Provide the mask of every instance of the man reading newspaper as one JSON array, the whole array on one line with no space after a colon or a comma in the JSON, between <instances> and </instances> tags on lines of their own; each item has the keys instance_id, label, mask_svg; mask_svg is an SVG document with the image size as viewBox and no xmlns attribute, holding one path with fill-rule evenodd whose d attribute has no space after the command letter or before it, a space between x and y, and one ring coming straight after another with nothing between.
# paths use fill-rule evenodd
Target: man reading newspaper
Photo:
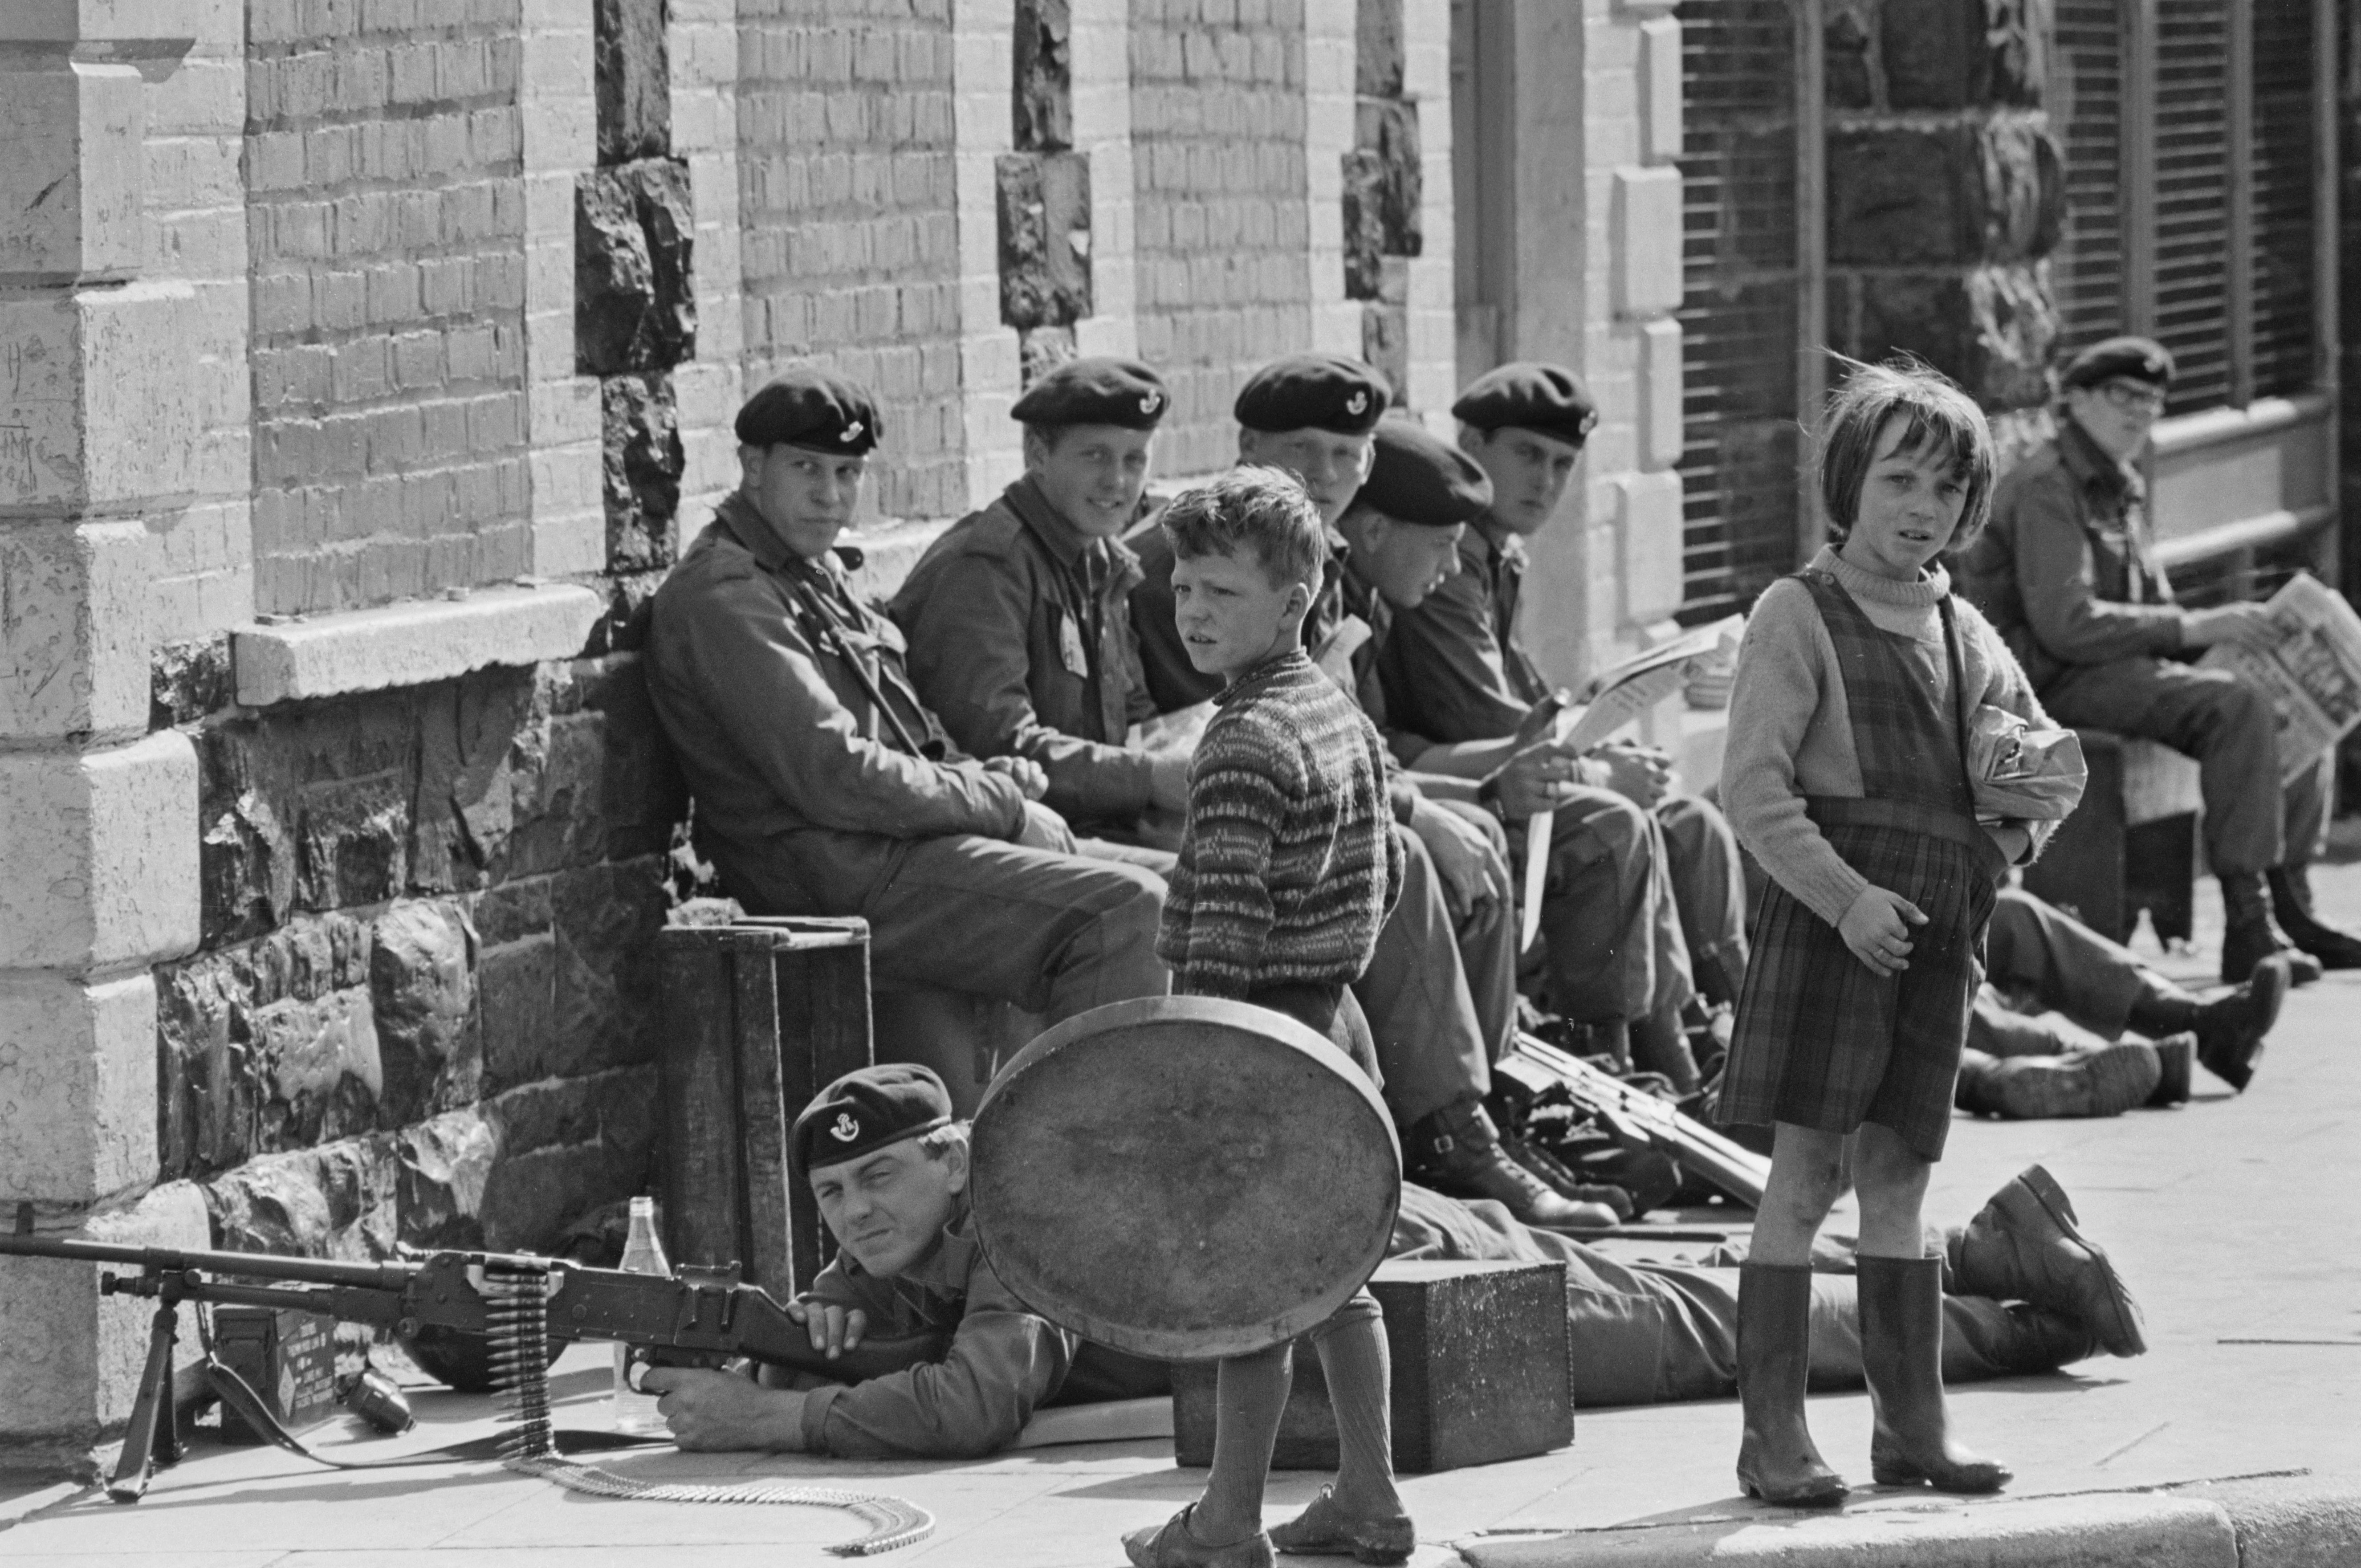
<instances>
[{"instance_id":1,"label":"man reading newspaper","mask_svg":"<svg viewBox=\"0 0 2361 1568\"><path fill-rule=\"evenodd\" d=\"M2191 609L2178 603L2157 551L2138 463L2175 373L2171 353L2149 338L2116 337L2083 349L2061 372L2057 437L2028 455L1996 487L1991 524L1957 563L1960 585L2009 641L2048 712L2059 721L2154 739L2201 762L2206 859L2221 883L2227 924L2220 968L2224 982L2243 982L2291 939L2290 965L2300 982L2324 968L2361 968L2361 938L2317 918L2306 871L2324 847L2334 742L2361 715L2361 618L2316 581L2291 582L2272 602Z\"/></svg>"}]
</instances>

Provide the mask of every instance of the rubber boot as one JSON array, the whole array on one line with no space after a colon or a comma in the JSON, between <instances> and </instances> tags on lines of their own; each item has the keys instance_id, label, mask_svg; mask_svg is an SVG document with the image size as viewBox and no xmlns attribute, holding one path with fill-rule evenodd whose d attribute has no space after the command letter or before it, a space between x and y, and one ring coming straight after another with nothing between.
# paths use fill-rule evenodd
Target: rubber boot
<instances>
[{"instance_id":1,"label":"rubber boot","mask_svg":"<svg viewBox=\"0 0 2361 1568\"><path fill-rule=\"evenodd\" d=\"M1863 1255L1858 1259L1857 1295L1864 1376L1872 1396L1875 1424L1871 1454L1872 1475L1879 1485L1904 1486L1924 1483L1948 1493L1978 1494L1997 1491L2013 1477L2010 1470L1960 1445L1950 1435L1942 1384L1941 1258L1900 1259Z\"/></svg>"},{"instance_id":2,"label":"rubber boot","mask_svg":"<svg viewBox=\"0 0 2361 1568\"><path fill-rule=\"evenodd\" d=\"M1737 1362L1744 1426L1737 1475L1742 1492L1768 1503L1791 1507L1828 1507L1840 1502L1849 1491L1844 1480L1825 1464L1811 1439L1806 1417L1813 1272L1808 1266L1742 1264L1738 1308Z\"/></svg>"}]
</instances>

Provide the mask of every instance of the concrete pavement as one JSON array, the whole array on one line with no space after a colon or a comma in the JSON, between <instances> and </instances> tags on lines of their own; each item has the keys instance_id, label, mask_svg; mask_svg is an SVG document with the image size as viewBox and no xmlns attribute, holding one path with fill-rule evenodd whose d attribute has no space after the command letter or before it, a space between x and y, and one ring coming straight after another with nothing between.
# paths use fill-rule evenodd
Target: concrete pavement
<instances>
[{"instance_id":1,"label":"concrete pavement","mask_svg":"<svg viewBox=\"0 0 2361 1568\"><path fill-rule=\"evenodd\" d=\"M1424 1540L1420 1566L1592 1563L2145 1563L2301 1568L2361 1564L2361 1241L2352 1198L2361 1168L2361 974L2334 976L2293 994L2251 1090L2237 1097L2202 1074L2191 1105L2105 1121L1962 1124L1938 1172L1928 1212L1944 1223L1962 1219L2026 1163L2044 1162L2073 1197L2089 1234L2108 1246L2146 1310L2150 1354L2136 1361L2091 1360L2059 1375L1956 1389L1953 1407L1969 1440L2011 1462L2018 1479L2004 1497L1964 1502L1916 1490L1865 1489L1840 1513L1800 1518L1733 1499L1734 1402L1581 1412L1572 1449L1525 1461L1407 1480L1404 1489ZM597 1500L481 1466L335 1474L270 1452L204 1446L131 1508L92 1495L19 1494L24 1515L0 1545L11 1568L60 1568L107 1559L121 1568L442 1568L632 1563L687 1547L704 1568L828 1563L821 1546L862 1533L849 1515L801 1508L704 1506ZM968 1464L921 1465L642 1453L606 1461L616 1471L659 1479L793 1478L808 1485L895 1493L935 1512L937 1533L889 1563L1099 1568L1121 1563L1118 1534L1165 1517L1201 1486L1202 1472L1176 1470L1166 1442L1035 1450ZM319 1431L351 1454L429 1446L489 1429L485 1401L428 1393L418 1401L428 1430L395 1441L351 1437L335 1422ZM1839 1469L1865 1473L1870 1419L1865 1394L1815 1398L1811 1420L1823 1450ZM595 1424L605 1374L596 1351L562 1362L560 1424ZM2361 866L2344 865L2316 879L2327 912L2361 925ZM1275 1476L1268 1509L1281 1519L1317 1490L1319 1475Z\"/></svg>"}]
</instances>

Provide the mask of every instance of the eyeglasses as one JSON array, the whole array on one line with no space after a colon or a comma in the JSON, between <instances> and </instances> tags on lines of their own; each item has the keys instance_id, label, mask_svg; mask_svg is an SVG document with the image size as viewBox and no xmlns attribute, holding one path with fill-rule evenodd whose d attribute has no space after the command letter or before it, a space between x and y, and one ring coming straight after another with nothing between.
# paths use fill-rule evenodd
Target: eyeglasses
<instances>
[{"instance_id":1,"label":"eyeglasses","mask_svg":"<svg viewBox=\"0 0 2361 1568\"><path fill-rule=\"evenodd\" d=\"M2104 382L2099 389L2113 407L2125 412L2143 411L2152 414L2160 413L2166 405L2167 395L2164 390L2145 383L2119 378Z\"/></svg>"}]
</instances>

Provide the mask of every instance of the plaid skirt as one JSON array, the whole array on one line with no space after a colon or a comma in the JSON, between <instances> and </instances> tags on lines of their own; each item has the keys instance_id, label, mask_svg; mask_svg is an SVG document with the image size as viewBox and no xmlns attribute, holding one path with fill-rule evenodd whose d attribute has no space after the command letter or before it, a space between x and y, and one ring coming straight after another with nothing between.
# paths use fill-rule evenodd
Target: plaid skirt
<instances>
[{"instance_id":1,"label":"plaid skirt","mask_svg":"<svg viewBox=\"0 0 2361 1568\"><path fill-rule=\"evenodd\" d=\"M1723 1125L1786 1123L1847 1135L1867 1120L1885 1125L1925 1159L1939 1159L1952 1118L1954 1090L1972 1000L1982 976L1984 933L1996 900L1997 850L1934 830L1918 826L1825 820L1821 828L1839 856L1875 885L1900 893L1929 918L1912 931L1908 968L1897 976L1880 976L1851 953L1836 928L1773 882L1756 921L1716 1116Z\"/></svg>"}]
</instances>

